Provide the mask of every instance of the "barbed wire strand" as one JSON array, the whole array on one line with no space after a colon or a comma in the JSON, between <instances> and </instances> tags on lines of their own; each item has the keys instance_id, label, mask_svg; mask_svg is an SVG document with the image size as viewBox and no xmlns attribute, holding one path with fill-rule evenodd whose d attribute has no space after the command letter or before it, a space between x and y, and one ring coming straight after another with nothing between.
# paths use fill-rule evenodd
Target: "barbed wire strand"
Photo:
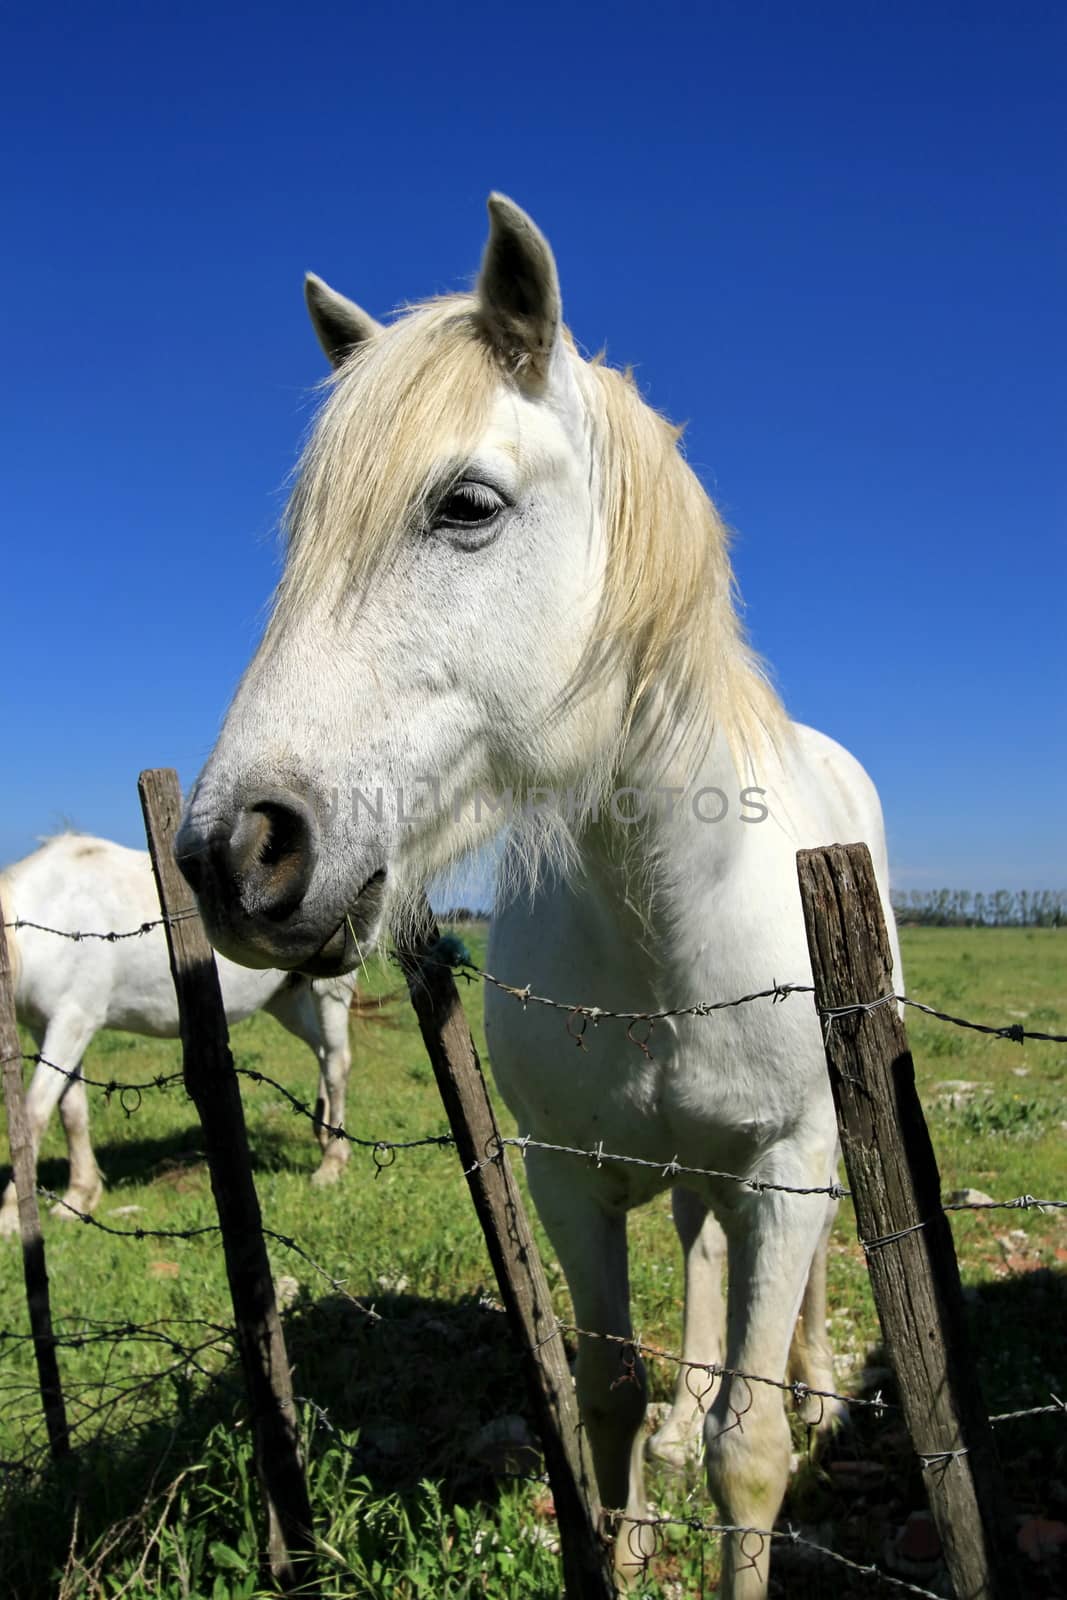
<instances>
[{"instance_id":1,"label":"barbed wire strand","mask_svg":"<svg viewBox=\"0 0 1067 1600\"><path fill-rule=\"evenodd\" d=\"M784 1529L767 1529L706 1521L696 1516L653 1516L637 1518L618 1513L608 1513L632 1528L657 1530L672 1527L684 1528L689 1531L724 1536L735 1535L741 1540L742 1553L754 1567L769 1543L786 1544L808 1550L866 1577L872 1578L898 1590L918 1596L923 1600L943 1600L943 1596L893 1575L874 1565L860 1563L805 1536L791 1527ZM634 1566L645 1567L655 1555L655 1550L647 1555L637 1551ZM745 1537L761 1539L760 1548L752 1552L744 1550Z\"/></svg>"},{"instance_id":2,"label":"barbed wire strand","mask_svg":"<svg viewBox=\"0 0 1067 1600\"><path fill-rule=\"evenodd\" d=\"M29 929L69 940L76 943L84 941L99 941L111 943L142 937L158 927L172 926L184 921L199 917L199 910L195 907L188 907L165 916L143 922L133 929L121 931L84 931L63 930L44 925L28 919L17 918L3 922L4 929L15 931Z\"/></svg>"},{"instance_id":3,"label":"barbed wire strand","mask_svg":"<svg viewBox=\"0 0 1067 1600\"><path fill-rule=\"evenodd\" d=\"M564 1002L535 993L529 984L521 986L506 982L472 961L451 962L444 961L433 964L450 966L468 981L481 981L509 995L524 1006L532 1004L560 1011L579 1022L596 1024L610 1018L634 1024L643 1022L654 1026L657 1022L685 1017L705 1017L715 1012L767 999L777 1004L794 994L815 994L814 985L773 981L770 987L726 1000L694 1002L683 1006L646 1011L624 1011L584 1003ZM905 995L892 992L874 999L831 1008L817 1008L823 1018L835 1021L850 1015L864 1014L884 1004L897 1003L914 1008L940 1021L1016 1042L1033 1041L1067 1043L1067 1036L1026 1029L1021 1024L991 1025L956 1016ZM632 1042L641 1047L648 1042L633 1038ZM572 1034L580 1045L582 1030Z\"/></svg>"},{"instance_id":4,"label":"barbed wire strand","mask_svg":"<svg viewBox=\"0 0 1067 1600\"><path fill-rule=\"evenodd\" d=\"M569 1155L590 1161L599 1166L607 1162L658 1170L664 1177L685 1176L700 1176L734 1182L758 1193L771 1192L803 1196L822 1195L835 1199L852 1198L851 1191L836 1183L824 1186L797 1187L743 1175L684 1165L673 1158L667 1162L606 1151L600 1141L593 1149L561 1145L537 1140L529 1136L502 1136L493 1143L516 1148L525 1153L529 1149ZM1037 1197L1025 1194L1007 1200L957 1201L947 1202L942 1209L957 1211L1003 1209L1067 1209L1067 1200ZM484 1158L468 1170L473 1171L500 1158L500 1150L490 1150ZM872 1246L887 1241L869 1241ZM917 1223L916 1228L927 1224Z\"/></svg>"},{"instance_id":5,"label":"barbed wire strand","mask_svg":"<svg viewBox=\"0 0 1067 1600\"><path fill-rule=\"evenodd\" d=\"M534 993L529 984L521 986L506 982L469 959L435 960L432 953L421 957L425 963L448 967L469 981L480 981L514 997L522 1003L549 1007L595 1023L607 1018L650 1023L689 1016L700 1017L762 999L781 1001L796 993L814 993L814 985L772 982L772 987L724 1001L698 1001L684 1006L647 1011L628 1012L588 1004L564 1002ZM1067 1036L1022 1028L1022 1024L991 1025L956 1016L902 994L891 993L873 1000L824 1010L820 1015L831 1020L862 1013L891 1002L913 1007L936 1019L979 1032L1021 1043L1027 1040L1067 1044ZM131 930L111 931L60 930L20 917L3 922L6 930L32 929L77 942L88 940L115 942L145 935L155 928L200 916L197 907L188 907L172 914L148 921Z\"/></svg>"},{"instance_id":6,"label":"barbed wire strand","mask_svg":"<svg viewBox=\"0 0 1067 1600\"><path fill-rule=\"evenodd\" d=\"M38 1183L36 1192L82 1223L111 1236L139 1240L158 1239L187 1241L210 1234L218 1234L222 1231L220 1223L200 1225L184 1229L162 1229L146 1228L139 1225L129 1228L117 1228L101 1221L88 1212L80 1210L44 1186ZM291 1236L263 1226L262 1232L264 1236L299 1256L332 1288L350 1302L366 1317L373 1322L382 1320L379 1313L367 1306L349 1291L344 1281L335 1277L317 1262L303 1246Z\"/></svg>"},{"instance_id":7,"label":"barbed wire strand","mask_svg":"<svg viewBox=\"0 0 1067 1600\"><path fill-rule=\"evenodd\" d=\"M351 1133L339 1125L333 1125L279 1082L258 1069L235 1066L235 1075L271 1088L288 1101L293 1111L307 1118L319 1130L356 1147L369 1149L373 1153L433 1146L449 1147L456 1145L452 1133L428 1135L408 1140L390 1140L361 1137ZM85 1085L103 1091L106 1099L117 1098L128 1118L140 1111L144 1093L153 1090L164 1091L176 1084L184 1085L184 1073L180 1071L156 1074L152 1078L130 1082L117 1079L98 1079L86 1076L80 1069L66 1068L37 1052L21 1054L20 1060L45 1066L72 1081L76 1079ZM381 1162L383 1168L392 1162Z\"/></svg>"},{"instance_id":8,"label":"barbed wire strand","mask_svg":"<svg viewBox=\"0 0 1067 1600\"><path fill-rule=\"evenodd\" d=\"M699 1374L707 1382L701 1393L691 1387L687 1379L687 1386L699 1410L703 1413L703 1402L721 1377L737 1378L775 1388L792 1396L800 1404L808 1397L839 1401L847 1405L867 1408L877 1414L899 1408L895 1403L884 1400L879 1392L872 1397L852 1396L812 1387L801 1381L780 1380L728 1366L719 1362L692 1361L680 1354L645 1342L640 1335L627 1336L597 1332L557 1319L557 1328L538 1343L538 1347L565 1332L579 1339L595 1340L618 1345L625 1366L628 1351Z\"/></svg>"},{"instance_id":9,"label":"barbed wire strand","mask_svg":"<svg viewBox=\"0 0 1067 1600\"><path fill-rule=\"evenodd\" d=\"M815 1388L799 1380L779 1380L716 1362L691 1361L681 1354L643 1341L639 1335L629 1336L599 1332L557 1319L557 1327L538 1343L545 1343L564 1332L576 1337L620 1345L624 1357L627 1350L697 1373L708 1380L707 1386L700 1394L686 1383L700 1410L715 1381L724 1376L773 1387L792 1396L799 1405L808 1397L841 1402L848 1406L862 1407L877 1414L901 1409L895 1402L884 1400L880 1390L872 1397L850 1395ZM1052 1393L1050 1404L997 1414L989 1418L990 1422L1005 1422L1045 1414L1067 1415L1067 1404ZM818 1429L823 1419L821 1415L813 1425Z\"/></svg>"},{"instance_id":10,"label":"barbed wire strand","mask_svg":"<svg viewBox=\"0 0 1067 1600\"><path fill-rule=\"evenodd\" d=\"M126 1375L124 1379L111 1379L110 1363L120 1348L119 1342L113 1346L104 1372L75 1383L65 1382L64 1393L76 1410L68 1418L68 1432L81 1435L96 1419L107 1416L111 1426L106 1431L114 1432L116 1412L129 1417L132 1406L143 1399L147 1391L191 1367L210 1384L222 1384L238 1399L243 1391L234 1385L226 1383L222 1372L205 1367L200 1358L213 1350L226 1356L232 1353L234 1336L230 1330L223 1330L196 1345L187 1346L176 1340L166 1341L177 1358L166 1366L151 1372ZM22 1414L5 1409L7 1423L30 1425L39 1421L39 1391L35 1383L27 1382L24 1387L3 1385L6 1393L23 1392L32 1403ZM48 1456L47 1442L43 1442L16 1461L7 1460L2 1464L7 1471L34 1471L34 1462L42 1463ZM101 1396L96 1404L84 1404L84 1397L91 1393Z\"/></svg>"},{"instance_id":11,"label":"barbed wire strand","mask_svg":"<svg viewBox=\"0 0 1067 1600\"><path fill-rule=\"evenodd\" d=\"M1067 1402L1054 1394L1050 1394L1050 1404L991 1415L989 1421L995 1424L1043 1415L1059 1414L1067 1417Z\"/></svg>"},{"instance_id":12,"label":"barbed wire strand","mask_svg":"<svg viewBox=\"0 0 1067 1600\"><path fill-rule=\"evenodd\" d=\"M141 1323L124 1320L107 1321L102 1319L80 1318L74 1320L88 1323L87 1331L65 1332L54 1330L51 1340L57 1347L75 1349L111 1342L160 1342L166 1344L175 1344L173 1337L165 1329L186 1326L210 1330L213 1335L229 1338L233 1336L233 1328L204 1318L176 1317ZM0 1352L4 1345L31 1344L37 1342L38 1335L0 1328Z\"/></svg>"},{"instance_id":13,"label":"barbed wire strand","mask_svg":"<svg viewBox=\"0 0 1067 1600\"><path fill-rule=\"evenodd\" d=\"M525 1155L529 1149L567 1155L601 1166L607 1163L637 1167L659 1172L662 1177L702 1177L736 1184L756 1193L782 1193L800 1196L823 1196L835 1200L853 1198L850 1190L836 1182L820 1186L795 1186L743 1174L680 1163L676 1155L665 1161L605 1150L602 1141L590 1149L538 1140L529 1135L503 1135L491 1141L486 1155L462 1173L466 1177L501 1158L501 1147L515 1148ZM259 1069L235 1067L236 1074L275 1091L287 1101L292 1109L330 1137L370 1151L379 1172L393 1164L397 1151L428 1147L451 1148L457 1142L450 1132L402 1140L356 1136L340 1125L333 1125L281 1083ZM129 1083L85 1077L76 1069L67 1069L37 1053L27 1053L21 1059L48 1067L71 1080L79 1077L86 1086L101 1089L107 1098L117 1097L127 1117L139 1111L144 1091L163 1090L183 1081L183 1073L159 1074L150 1079ZM1067 1210L1067 1199L1037 1197L1028 1193L1003 1200L948 1201L941 1206L944 1211L984 1211L998 1209ZM927 1225L921 1221L897 1234L859 1243L871 1250Z\"/></svg>"}]
</instances>

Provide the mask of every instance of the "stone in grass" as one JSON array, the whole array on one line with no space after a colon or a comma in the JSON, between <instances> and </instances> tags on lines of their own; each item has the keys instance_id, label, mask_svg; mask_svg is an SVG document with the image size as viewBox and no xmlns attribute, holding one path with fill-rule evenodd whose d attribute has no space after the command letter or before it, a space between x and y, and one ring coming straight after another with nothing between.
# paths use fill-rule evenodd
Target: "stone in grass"
<instances>
[{"instance_id":1,"label":"stone in grass","mask_svg":"<svg viewBox=\"0 0 1067 1600\"><path fill-rule=\"evenodd\" d=\"M538 1441L523 1417L510 1414L492 1420L480 1429L468 1446L468 1457L499 1477L534 1474L541 1470L541 1456Z\"/></svg>"},{"instance_id":2,"label":"stone in grass","mask_svg":"<svg viewBox=\"0 0 1067 1600\"><path fill-rule=\"evenodd\" d=\"M283 1274L273 1280L276 1303L279 1311L284 1311L294 1304L300 1294L300 1282L290 1274Z\"/></svg>"},{"instance_id":3,"label":"stone in grass","mask_svg":"<svg viewBox=\"0 0 1067 1600\"><path fill-rule=\"evenodd\" d=\"M404 1295L410 1286L409 1278L401 1273L388 1272L378 1275L376 1280L378 1287L385 1292L397 1295Z\"/></svg>"},{"instance_id":4,"label":"stone in grass","mask_svg":"<svg viewBox=\"0 0 1067 1600\"><path fill-rule=\"evenodd\" d=\"M980 1089L985 1090L985 1086L971 1080L943 1080L934 1085L937 1092L936 1104L940 1109L953 1110L965 1109L969 1102Z\"/></svg>"},{"instance_id":5,"label":"stone in grass","mask_svg":"<svg viewBox=\"0 0 1067 1600\"><path fill-rule=\"evenodd\" d=\"M1017 1533L1018 1548L1034 1561L1039 1562L1053 1557L1067 1548L1067 1526L1064 1522L1036 1517L1029 1517L1022 1521Z\"/></svg>"},{"instance_id":6,"label":"stone in grass","mask_svg":"<svg viewBox=\"0 0 1067 1600\"><path fill-rule=\"evenodd\" d=\"M931 1578L940 1563L942 1550L940 1538L931 1513L926 1510L918 1510L911 1513L903 1527L898 1528L885 1544L885 1561L890 1570L901 1576L918 1580Z\"/></svg>"},{"instance_id":7,"label":"stone in grass","mask_svg":"<svg viewBox=\"0 0 1067 1600\"><path fill-rule=\"evenodd\" d=\"M949 1205L964 1206L981 1206L994 1204L993 1197L978 1189L972 1188L964 1188L952 1192L945 1203Z\"/></svg>"}]
</instances>

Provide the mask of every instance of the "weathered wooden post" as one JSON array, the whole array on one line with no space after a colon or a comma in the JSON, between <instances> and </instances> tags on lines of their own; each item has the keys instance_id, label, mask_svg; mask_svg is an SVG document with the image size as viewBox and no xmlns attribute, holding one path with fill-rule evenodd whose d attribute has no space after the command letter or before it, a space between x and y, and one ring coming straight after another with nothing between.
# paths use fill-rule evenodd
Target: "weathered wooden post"
<instances>
[{"instance_id":1,"label":"weathered wooden post","mask_svg":"<svg viewBox=\"0 0 1067 1600\"><path fill-rule=\"evenodd\" d=\"M414 936L397 951L488 1248L512 1330L522 1350L559 1525L565 1590L568 1600L609 1600L614 1595L609 1544L600 1531L601 1512L592 1470L585 1456L572 1381L540 1256L503 1145L477 1054L450 967L432 954L440 936L428 903L423 898Z\"/></svg>"},{"instance_id":2,"label":"weathered wooden post","mask_svg":"<svg viewBox=\"0 0 1067 1600\"><path fill-rule=\"evenodd\" d=\"M70 1455L70 1441L51 1318L49 1286L36 1190L36 1163L23 1095L21 1046L17 1029L12 963L4 927L3 907L0 903L0 1050L9 1140L18 1207L25 1287L42 1403L52 1458L58 1463Z\"/></svg>"},{"instance_id":3,"label":"weathered wooden post","mask_svg":"<svg viewBox=\"0 0 1067 1600\"><path fill-rule=\"evenodd\" d=\"M270 1567L281 1588L310 1596L314 1591L312 1514L300 1450L290 1372L264 1238L243 1113L214 957L188 888L173 859L173 841L182 809L177 775L171 768L141 772L139 790L149 846L163 914L179 1010L185 1086L199 1114L220 1226L240 1352L253 1418L257 1468L267 1507Z\"/></svg>"},{"instance_id":4,"label":"weathered wooden post","mask_svg":"<svg viewBox=\"0 0 1067 1600\"><path fill-rule=\"evenodd\" d=\"M892 957L871 859L865 844L798 851L798 872L814 980L816 1005L825 1028L827 1062L847 1171L883 1334L897 1376L902 1407L915 1450L922 1461L927 1492L957 1600L1003 1600L1020 1592L1012 1567L1006 1530L1007 1498L967 1334L965 1311L952 1235L942 1207L939 1172L917 1092L907 1036L895 1002L877 1003L893 993Z\"/></svg>"}]
</instances>

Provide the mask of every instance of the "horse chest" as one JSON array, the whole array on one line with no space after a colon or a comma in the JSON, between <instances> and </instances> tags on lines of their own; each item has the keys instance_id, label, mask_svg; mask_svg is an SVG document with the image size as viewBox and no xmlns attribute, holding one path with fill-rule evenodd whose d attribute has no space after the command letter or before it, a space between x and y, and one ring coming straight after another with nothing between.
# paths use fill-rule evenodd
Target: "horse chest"
<instances>
[{"instance_id":1,"label":"horse chest","mask_svg":"<svg viewBox=\"0 0 1067 1600\"><path fill-rule=\"evenodd\" d=\"M736 1023L727 1023L709 1050L708 1034L666 1018L650 1030L608 1017L594 1024L556 1011L524 1012L506 996L487 1003L487 1032L495 1077L523 1132L543 1142L630 1155L655 1164L677 1160L687 1166L733 1171L747 1166L780 1136L792 1113L792 1097L777 1090L774 1075L742 1066L742 1043ZM645 1191L653 1179L635 1169L632 1187ZM663 1187L659 1171L651 1188Z\"/></svg>"}]
</instances>

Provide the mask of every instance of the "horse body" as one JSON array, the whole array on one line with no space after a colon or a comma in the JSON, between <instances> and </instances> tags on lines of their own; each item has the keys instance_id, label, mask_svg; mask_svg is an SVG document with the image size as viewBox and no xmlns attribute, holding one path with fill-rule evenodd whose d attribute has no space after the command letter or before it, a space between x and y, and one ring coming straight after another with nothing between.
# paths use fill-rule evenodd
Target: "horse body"
<instances>
[{"instance_id":1,"label":"horse body","mask_svg":"<svg viewBox=\"0 0 1067 1600\"><path fill-rule=\"evenodd\" d=\"M860 767L831 740L789 722L744 640L735 609L725 530L667 426L621 374L581 358L563 328L555 263L546 241L519 208L497 196L477 292L416 307L385 329L316 279L307 282L309 310L337 376L306 453L290 509L290 550L272 619L187 806L175 849L214 943L236 961L325 972L347 971L432 873L499 828L501 796L519 794L491 958L506 980L585 1006L646 1013L810 977L794 860L798 846L865 837L886 895L885 851L877 797ZM528 1149L530 1183L583 1323L593 1334L630 1337L625 1213L668 1186L686 1258L685 1354L778 1380L792 1375L830 1388L823 1274L831 1199L752 1187L829 1188L835 1175L836 1133L817 1018L803 998L657 1022L644 1050L611 1018L586 1027L579 1050L558 1015L489 991L487 1021L493 1068L523 1130L539 1141L641 1157L651 1168ZM729 1524L771 1528L783 1497L791 1451L781 1393L772 1386L725 1377L702 1427L711 1487ZM577 1392L604 1503L641 1518L644 1377L620 1384L617 1345L580 1338ZM726 1539L723 1595L749 1600L766 1594L768 1551ZM692 1428L695 1402L680 1388L658 1443L670 1450ZM624 1577L643 1536L623 1523L615 1559ZM671 1177L671 1161L750 1179ZM614 802L623 788L648 812L636 826ZM717 823L699 801L716 791L728 804ZM728 1307L723 1311L720 1266L728 1252Z\"/></svg>"},{"instance_id":2,"label":"horse body","mask_svg":"<svg viewBox=\"0 0 1067 1600\"><path fill-rule=\"evenodd\" d=\"M486 993L486 1032L495 1077L524 1135L541 1144L621 1153L657 1164L577 1163L573 1156L532 1147L525 1153L531 1191L570 1286L578 1327L624 1340L631 1337L625 1214L670 1187L686 1262L685 1360L835 1388L825 1329L825 1245L834 1210L827 1197L760 1193L727 1179L670 1176L669 1162L802 1189L824 1189L834 1182L837 1139L820 1030L806 996L656 1022L651 1032L610 1018L581 1025L580 1046L558 1012L520 1005L492 986ZM870 839L886 904L888 876L877 796L862 769L839 745L808 728L787 731L785 758L760 769L767 817L747 823L735 815L702 826L689 807L644 834L637 858L616 829L595 827L583 841L582 872L514 897L493 919L489 969L537 992L610 1011L651 1012L766 990L776 981L811 982L795 866L795 850L837 837ZM720 1385L705 1431L714 1488L731 1521L769 1529L783 1494L790 1449L779 1395L741 1380ZM580 1338L578 1383L603 1497L638 1518L646 1514L640 1466L644 1376L621 1388L619 1344ZM690 1451L702 1408L683 1368L671 1411L650 1448L673 1463ZM737 788L729 754L721 750L688 784L686 793ZM731 1459L734 1418L744 1415L742 1453L759 1451L762 1477L748 1493ZM719 1275L725 1248L734 1300L745 1296L744 1312L725 1325ZM834 1414L816 1401L807 1414L826 1425ZM639 1536L624 1543L622 1565L642 1550ZM734 1573L738 1594L761 1580ZM625 786L641 790L640 772L622 775Z\"/></svg>"},{"instance_id":3,"label":"horse body","mask_svg":"<svg viewBox=\"0 0 1067 1600\"><path fill-rule=\"evenodd\" d=\"M82 1058L94 1034L103 1027L154 1037L178 1037L179 1015L149 855L76 833L56 837L5 871L0 886L5 918L68 931L127 932L147 922L158 924L141 936L114 941L66 939L30 926L7 930L14 957L16 1010L20 1021L29 1028L44 1059L36 1068L25 1098L35 1150L58 1103L67 1139L71 1170L66 1200L53 1208L59 1217L93 1209L102 1194L102 1181L90 1143L87 1094L79 1072ZM315 982L278 970L253 970L219 958L217 963L226 1017L233 1024L264 1008L315 1052L320 1066L320 1115L333 1126L343 1126L345 1091L350 1064L348 1013L356 982L351 975ZM325 1136L316 1182L330 1182L338 1177L348 1156L347 1143ZM0 1206L0 1235L17 1230L17 1202L12 1181Z\"/></svg>"}]
</instances>

